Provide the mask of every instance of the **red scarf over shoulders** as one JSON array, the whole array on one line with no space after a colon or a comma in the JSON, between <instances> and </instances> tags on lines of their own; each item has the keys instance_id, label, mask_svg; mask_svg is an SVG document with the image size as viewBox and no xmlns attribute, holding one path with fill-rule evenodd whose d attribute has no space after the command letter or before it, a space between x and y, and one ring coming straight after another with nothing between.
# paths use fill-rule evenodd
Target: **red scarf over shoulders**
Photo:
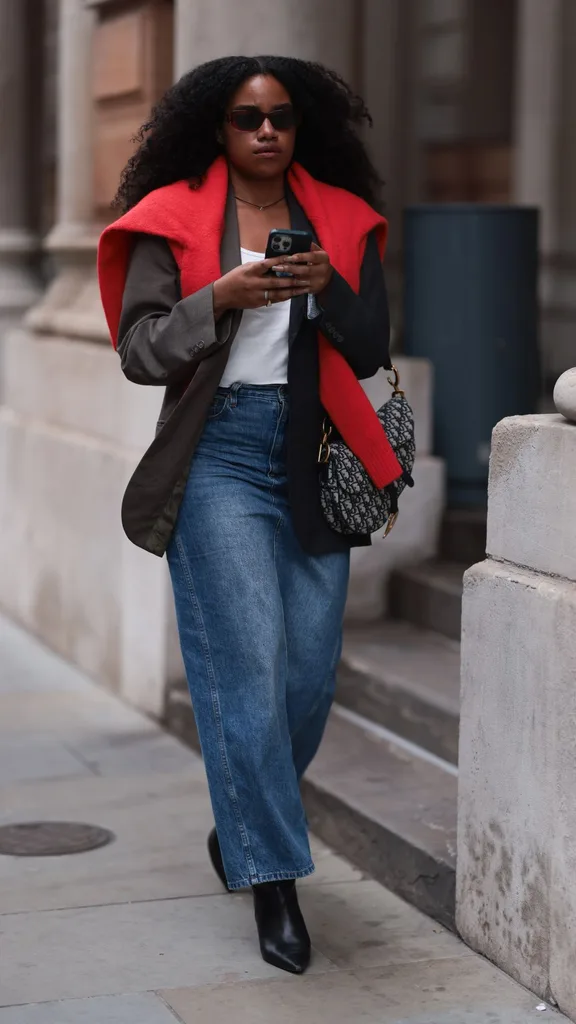
<instances>
[{"instance_id":1,"label":"red scarf over shoulders","mask_svg":"<svg viewBox=\"0 0 576 1024\"><path fill-rule=\"evenodd\" d=\"M149 193L134 207L104 230L100 239L98 254L98 272L101 297L113 344L116 348L118 330L130 251L130 238L133 233L146 233L164 237L169 242L180 270L182 296L186 297L220 277L220 250L228 189L228 171L225 159L221 157L212 165L200 187L193 191L186 181L180 181ZM376 230L380 254L383 259L387 234L387 222L360 198L344 190L316 181L301 165L293 164L288 174L289 186L311 222L321 245L328 253L333 266L356 292L359 288L361 268L368 234ZM365 393L345 358L319 333L320 375L320 399L329 417L347 444L360 460L378 488L382 488L401 476L402 470Z\"/></svg>"}]
</instances>

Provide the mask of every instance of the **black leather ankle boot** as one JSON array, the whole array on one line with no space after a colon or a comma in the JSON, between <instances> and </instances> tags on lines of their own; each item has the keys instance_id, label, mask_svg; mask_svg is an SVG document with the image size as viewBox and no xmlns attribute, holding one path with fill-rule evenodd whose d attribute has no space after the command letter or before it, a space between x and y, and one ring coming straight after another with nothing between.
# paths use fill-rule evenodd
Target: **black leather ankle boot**
<instances>
[{"instance_id":1,"label":"black leather ankle boot","mask_svg":"<svg viewBox=\"0 0 576 1024\"><path fill-rule=\"evenodd\" d=\"M253 887L255 914L262 956L266 962L276 967L294 974L303 974L310 962L311 945L309 935L300 909L294 880L258 884Z\"/></svg>"},{"instance_id":2,"label":"black leather ankle boot","mask_svg":"<svg viewBox=\"0 0 576 1024\"><path fill-rule=\"evenodd\" d=\"M208 837L208 850L211 862L215 872L225 888L228 892L227 880L222 857L217 833L214 827Z\"/></svg>"}]
</instances>

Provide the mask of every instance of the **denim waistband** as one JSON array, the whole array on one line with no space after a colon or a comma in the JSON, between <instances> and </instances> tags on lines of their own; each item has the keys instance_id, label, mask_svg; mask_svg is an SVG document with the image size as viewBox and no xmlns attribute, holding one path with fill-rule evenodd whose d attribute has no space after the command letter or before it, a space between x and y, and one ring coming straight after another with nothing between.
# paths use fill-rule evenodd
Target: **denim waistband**
<instances>
[{"instance_id":1,"label":"denim waistband","mask_svg":"<svg viewBox=\"0 0 576 1024\"><path fill-rule=\"evenodd\" d=\"M263 385L245 384L241 382L236 382L229 387L219 387L216 393L225 396L230 395L234 401L239 396L263 401L272 402L285 401L288 397L289 392L287 384L269 384Z\"/></svg>"}]
</instances>

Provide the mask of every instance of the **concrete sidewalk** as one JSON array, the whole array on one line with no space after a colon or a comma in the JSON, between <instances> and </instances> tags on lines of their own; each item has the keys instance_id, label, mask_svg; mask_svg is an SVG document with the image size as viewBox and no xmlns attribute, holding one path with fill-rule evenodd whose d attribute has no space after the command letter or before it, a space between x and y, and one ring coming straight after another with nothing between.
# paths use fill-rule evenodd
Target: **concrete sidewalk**
<instances>
[{"instance_id":1,"label":"concrete sidewalk","mask_svg":"<svg viewBox=\"0 0 576 1024\"><path fill-rule=\"evenodd\" d=\"M223 894L207 860L205 842L212 820L202 765L189 751L144 718L105 693L11 625L0 618L0 823L40 820L77 821L103 826L115 832L116 842L90 853L48 858L0 858L0 1024L224 1024L356 1024L523 1024L560 1015L536 1010L538 1000L471 953L458 940L359 873L318 843L313 844L318 872L300 885L302 902L315 947L313 967L303 979L287 976L262 963L257 949L250 894Z\"/></svg>"}]
</instances>

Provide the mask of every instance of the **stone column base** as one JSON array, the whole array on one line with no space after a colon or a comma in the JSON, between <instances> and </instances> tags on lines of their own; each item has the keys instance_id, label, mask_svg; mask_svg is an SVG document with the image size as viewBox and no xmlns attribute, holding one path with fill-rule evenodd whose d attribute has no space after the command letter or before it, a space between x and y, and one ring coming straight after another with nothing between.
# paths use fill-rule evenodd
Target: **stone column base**
<instances>
[{"instance_id":1,"label":"stone column base","mask_svg":"<svg viewBox=\"0 0 576 1024\"><path fill-rule=\"evenodd\" d=\"M576 716L576 584L488 561L466 573L464 598L457 906L457 927L465 941L531 990L548 999L553 998L573 1019L576 1015L576 834L575 821L576 765L574 727Z\"/></svg>"},{"instance_id":2,"label":"stone column base","mask_svg":"<svg viewBox=\"0 0 576 1024\"><path fill-rule=\"evenodd\" d=\"M462 677L459 778L457 926L466 942L526 986L576 1019L576 747L574 727L576 712L576 428L557 416L530 416L503 421L494 432L488 516L488 550L491 558L466 573L463 604Z\"/></svg>"},{"instance_id":3,"label":"stone column base","mask_svg":"<svg viewBox=\"0 0 576 1024\"><path fill-rule=\"evenodd\" d=\"M33 235L23 230L0 230L0 330L18 321L26 310L37 300L40 294L40 285L30 266L31 257L37 247L37 241Z\"/></svg>"}]
</instances>

